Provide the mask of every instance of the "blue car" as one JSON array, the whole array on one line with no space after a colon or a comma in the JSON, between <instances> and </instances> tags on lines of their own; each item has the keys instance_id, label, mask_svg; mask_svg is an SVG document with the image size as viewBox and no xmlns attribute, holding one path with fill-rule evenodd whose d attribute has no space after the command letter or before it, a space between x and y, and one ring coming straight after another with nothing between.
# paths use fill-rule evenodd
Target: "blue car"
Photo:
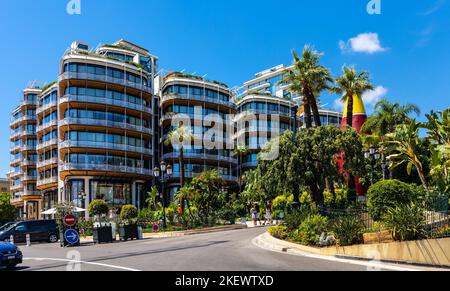
<instances>
[{"instance_id":1,"label":"blue car","mask_svg":"<svg viewBox=\"0 0 450 291\"><path fill-rule=\"evenodd\" d=\"M22 263L23 257L21 250L16 246L13 244L4 242L0 242L0 268L3 267L7 267L5 268L11 269Z\"/></svg>"}]
</instances>

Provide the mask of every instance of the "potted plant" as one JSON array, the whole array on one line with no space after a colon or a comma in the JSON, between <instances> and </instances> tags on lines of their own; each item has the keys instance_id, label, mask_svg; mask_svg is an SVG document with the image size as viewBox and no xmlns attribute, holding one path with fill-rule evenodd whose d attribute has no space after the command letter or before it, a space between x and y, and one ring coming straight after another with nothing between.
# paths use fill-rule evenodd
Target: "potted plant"
<instances>
[{"instance_id":1,"label":"potted plant","mask_svg":"<svg viewBox=\"0 0 450 291\"><path fill-rule=\"evenodd\" d=\"M96 199L98 200L94 200L90 203L88 208L90 215L94 216L96 223L94 223L93 232L93 238L94 242L99 244L102 243L109 243L113 242L113 237L111 224L108 224L106 215L108 214L109 208L106 202L102 200Z\"/></svg>"},{"instance_id":2,"label":"potted plant","mask_svg":"<svg viewBox=\"0 0 450 291\"><path fill-rule=\"evenodd\" d=\"M120 239L126 241L129 239L134 240L132 239L137 239L139 238L138 233L138 227L137 222L138 214L138 210L135 206L131 205L124 205L121 210L120 214L120 218L122 222L119 226L119 233Z\"/></svg>"}]
</instances>

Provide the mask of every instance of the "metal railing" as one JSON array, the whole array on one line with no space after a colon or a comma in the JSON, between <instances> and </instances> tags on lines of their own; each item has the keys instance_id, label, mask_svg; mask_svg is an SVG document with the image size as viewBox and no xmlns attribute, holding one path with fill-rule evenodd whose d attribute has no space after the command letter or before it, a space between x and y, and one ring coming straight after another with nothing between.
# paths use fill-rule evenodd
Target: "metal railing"
<instances>
[{"instance_id":1,"label":"metal railing","mask_svg":"<svg viewBox=\"0 0 450 291\"><path fill-rule=\"evenodd\" d=\"M51 165L58 164L58 158L56 157L53 158L41 161L38 161L37 164L37 168L40 168L45 167Z\"/></svg>"},{"instance_id":2,"label":"metal railing","mask_svg":"<svg viewBox=\"0 0 450 291\"><path fill-rule=\"evenodd\" d=\"M149 148L133 146L121 144L109 143L102 142L80 141L67 141L67 140L60 143L60 149L67 148L87 148L107 150L117 150L137 153L149 155L153 155L153 150Z\"/></svg>"},{"instance_id":3,"label":"metal railing","mask_svg":"<svg viewBox=\"0 0 450 291\"><path fill-rule=\"evenodd\" d=\"M91 80L104 82L109 83L117 84L134 88L148 93L152 93L152 89L151 86L140 83L130 81L124 78L117 78L106 75L101 75L89 73L66 72L59 75L58 81L64 81L62 80L72 79Z\"/></svg>"},{"instance_id":4,"label":"metal railing","mask_svg":"<svg viewBox=\"0 0 450 291\"><path fill-rule=\"evenodd\" d=\"M121 100L117 100L110 98L85 95L73 95L69 94L65 95L59 99L59 104L70 102L80 102L91 103L104 104L113 106L126 107L126 108L144 112L151 113L151 106L143 105Z\"/></svg>"},{"instance_id":5,"label":"metal railing","mask_svg":"<svg viewBox=\"0 0 450 291\"><path fill-rule=\"evenodd\" d=\"M41 105L37 108L36 113L37 114L39 114L45 111L54 107L57 107L58 103L55 99L54 101L51 101L51 102L44 105Z\"/></svg>"},{"instance_id":6,"label":"metal railing","mask_svg":"<svg viewBox=\"0 0 450 291\"><path fill-rule=\"evenodd\" d=\"M58 183L58 177L49 177L51 178L39 179L38 178L37 185L37 186L41 186L49 184L53 184Z\"/></svg>"},{"instance_id":7,"label":"metal railing","mask_svg":"<svg viewBox=\"0 0 450 291\"><path fill-rule=\"evenodd\" d=\"M73 171L77 170L86 171L101 171L121 173L136 174L151 176L153 175L153 171L149 169L133 167L123 166L115 166L106 164L84 163L64 163L58 167L63 171Z\"/></svg>"},{"instance_id":8,"label":"metal railing","mask_svg":"<svg viewBox=\"0 0 450 291\"><path fill-rule=\"evenodd\" d=\"M50 146L53 146L58 144L58 140L57 138L53 138L53 139L43 142L39 142L36 148L38 149L36 150L41 150Z\"/></svg>"},{"instance_id":9,"label":"metal railing","mask_svg":"<svg viewBox=\"0 0 450 291\"><path fill-rule=\"evenodd\" d=\"M59 122L59 126L66 125L89 125L106 127L111 128L111 127L130 130L135 131L141 133L151 134L153 133L152 129L147 127L134 125L128 123L97 119L81 118L65 118Z\"/></svg>"},{"instance_id":10,"label":"metal railing","mask_svg":"<svg viewBox=\"0 0 450 291\"><path fill-rule=\"evenodd\" d=\"M228 101L224 101L217 98L213 98L202 95L202 96L197 95L183 94L167 93L169 94L164 94L162 97L162 102L165 102L177 99L190 100L194 100L211 103L215 104L219 104L230 108L235 109L236 107L232 102Z\"/></svg>"},{"instance_id":11,"label":"metal railing","mask_svg":"<svg viewBox=\"0 0 450 291\"><path fill-rule=\"evenodd\" d=\"M209 160L218 161L216 160L237 164L238 160L236 158L217 155L206 154L192 153L188 153L184 152L183 155L185 159L198 159ZM180 156L176 153L166 153L168 154L164 154L162 158L163 160L168 159L176 159Z\"/></svg>"}]
</instances>

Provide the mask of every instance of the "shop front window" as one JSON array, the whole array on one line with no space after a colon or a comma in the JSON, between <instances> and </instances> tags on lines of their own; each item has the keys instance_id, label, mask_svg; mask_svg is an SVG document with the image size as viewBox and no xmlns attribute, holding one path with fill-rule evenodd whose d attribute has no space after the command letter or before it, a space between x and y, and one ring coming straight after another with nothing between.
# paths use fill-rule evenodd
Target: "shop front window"
<instances>
[{"instance_id":1,"label":"shop front window","mask_svg":"<svg viewBox=\"0 0 450 291\"><path fill-rule=\"evenodd\" d=\"M100 199L104 201L112 206L120 206L128 204L131 204L131 185L127 183L116 183L96 181L91 181L91 199Z\"/></svg>"}]
</instances>

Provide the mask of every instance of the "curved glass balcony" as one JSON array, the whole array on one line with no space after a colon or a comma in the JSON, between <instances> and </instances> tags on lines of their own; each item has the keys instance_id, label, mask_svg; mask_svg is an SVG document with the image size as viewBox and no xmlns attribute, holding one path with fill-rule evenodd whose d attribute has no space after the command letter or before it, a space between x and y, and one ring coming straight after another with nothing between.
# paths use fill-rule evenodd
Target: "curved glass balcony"
<instances>
[{"instance_id":1,"label":"curved glass balcony","mask_svg":"<svg viewBox=\"0 0 450 291\"><path fill-rule=\"evenodd\" d=\"M45 130L51 127L57 126L58 125L58 121L56 119L54 120L53 120L44 124L38 126L37 129L38 132Z\"/></svg>"},{"instance_id":2,"label":"curved glass balcony","mask_svg":"<svg viewBox=\"0 0 450 291\"><path fill-rule=\"evenodd\" d=\"M120 100L111 99L111 98L91 96L85 95L74 95L68 94L60 98L59 104L70 102L80 102L91 103L104 104L113 106L124 107L131 109L148 113L151 113L151 107Z\"/></svg>"},{"instance_id":3,"label":"curved glass balcony","mask_svg":"<svg viewBox=\"0 0 450 291\"><path fill-rule=\"evenodd\" d=\"M45 185L58 183L58 177L54 176L56 177L52 177L43 179L38 179L37 184L38 187Z\"/></svg>"},{"instance_id":4,"label":"curved glass balcony","mask_svg":"<svg viewBox=\"0 0 450 291\"><path fill-rule=\"evenodd\" d=\"M36 146L24 145L22 147L22 151L34 151L36 150Z\"/></svg>"},{"instance_id":5,"label":"curved glass balcony","mask_svg":"<svg viewBox=\"0 0 450 291\"><path fill-rule=\"evenodd\" d=\"M58 81L61 81L69 79L73 79L90 80L116 84L134 88L148 93L152 93L152 88L148 85L142 83L138 83L130 81L126 79L122 79L116 78L106 75L101 75L89 73L66 72L64 72L59 76Z\"/></svg>"},{"instance_id":6,"label":"curved glass balcony","mask_svg":"<svg viewBox=\"0 0 450 291\"><path fill-rule=\"evenodd\" d=\"M22 166L35 166L37 163L37 161L31 160L24 160L26 159L22 160Z\"/></svg>"},{"instance_id":7,"label":"curved glass balcony","mask_svg":"<svg viewBox=\"0 0 450 291\"><path fill-rule=\"evenodd\" d=\"M43 142L39 142L37 146L37 150L41 150L51 146L56 146L58 144L58 140L57 138L53 138L53 139Z\"/></svg>"},{"instance_id":8,"label":"curved glass balcony","mask_svg":"<svg viewBox=\"0 0 450 291\"><path fill-rule=\"evenodd\" d=\"M22 180L21 178L22 182L36 181L37 180L37 176L35 175L29 175L25 174L24 176L23 174Z\"/></svg>"},{"instance_id":9,"label":"curved glass balcony","mask_svg":"<svg viewBox=\"0 0 450 291\"><path fill-rule=\"evenodd\" d=\"M43 194L39 191L37 191L25 190L22 195L23 196L40 196Z\"/></svg>"},{"instance_id":10,"label":"curved glass balcony","mask_svg":"<svg viewBox=\"0 0 450 291\"><path fill-rule=\"evenodd\" d=\"M120 173L133 174L151 176L153 175L153 171L149 169L133 167L121 166L114 166L106 164L82 163L65 163L59 167L61 171L100 171Z\"/></svg>"},{"instance_id":11,"label":"curved glass balcony","mask_svg":"<svg viewBox=\"0 0 450 291\"><path fill-rule=\"evenodd\" d=\"M229 175L220 175L225 181L238 182L238 177ZM185 174L185 178L191 179L197 177L201 175L201 173L186 172ZM180 173L176 172L172 174L174 175L169 176L172 178L180 178Z\"/></svg>"},{"instance_id":12,"label":"curved glass balcony","mask_svg":"<svg viewBox=\"0 0 450 291\"><path fill-rule=\"evenodd\" d=\"M220 104L227 107L234 109L237 107L231 102L221 100L217 98L212 98L204 96L195 95L181 94L167 93L169 94L164 94L162 98L162 103L169 101L178 99L189 100L194 100L211 103L214 104Z\"/></svg>"},{"instance_id":13,"label":"curved glass balcony","mask_svg":"<svg viewBox=\"0 0 450 291\"><path fill-rule=\"evenodd\" d=\"M112 150L116 150L136 153L148 155L152 155L152 149L141 147L132 146L121 144L108 143L102 142L80 141L73 141L67 140L60 143L60 149L69 148L90 148L95 149Z\"/></svg>"},{"instance_id":14,"label":"curved glass balcony","mask_svg":"<svg viewBox=\"0 0 450 291\"><path fill-rule=\"evenodd\" d=\"M110 121L108 120L93 119L83 118L66 118L62 120L59 122L60 126L69 125L88 125L106 127L113 127L117 128L130 130L135 131L141 133L152 134L152 129L151 129L147 127L134 125L127 123Z\"/></svg>"},{"instance_id":15,"label":"curved glass balcony","mask_svg":"<svg viewBox=\"0 0 450 291\"><path fill-rule=\"evenodd\" d=\"M26 115L28 116L23 116L19 118L18 118L15 120L11 121L10 126L13 126L25 121L37 121L37 117L36 116Z\"/></svg>"},{"instance_id":16,"label":"curved glass balcony","mask_svg":"<svg viewBox=\"0 0 450 291\"><path fill-rule=\"evenodd\" d=\"M50 159L37 162L37 168L42 168L47 166L52 165L58 164L58 158L56 157Z\"/></svg>"},{"instance_id":17,"label":"curved glass balcony","mask_svg":"<svg viewBox=\"0 0 450 291\"><path fill-rule=\"evenodd\" d=\"M184 153L184 158L189 159L189 158L194 159L199 159L217 161L222 161L237 164L238 160L234 158L230 157L223 156L217 155L204 154L188 153ZM177 153L167 153L169 154L164 154L162 157L163 160L168 159L178 159L178 156L179 157Z\"/></svg>"},{"instance_id":18,"label":"curved glass balcony","mask_svg":"<svg viewBox=\"0 0 450 291\"><path fill-rule=\"evenodd\" d=\"M58 104L56 100L55 100L53 101L52 101L44 105L39 106L36 111L36 114L39 114L54 107L57 107Z\"/></svg>"}]
</instances>

